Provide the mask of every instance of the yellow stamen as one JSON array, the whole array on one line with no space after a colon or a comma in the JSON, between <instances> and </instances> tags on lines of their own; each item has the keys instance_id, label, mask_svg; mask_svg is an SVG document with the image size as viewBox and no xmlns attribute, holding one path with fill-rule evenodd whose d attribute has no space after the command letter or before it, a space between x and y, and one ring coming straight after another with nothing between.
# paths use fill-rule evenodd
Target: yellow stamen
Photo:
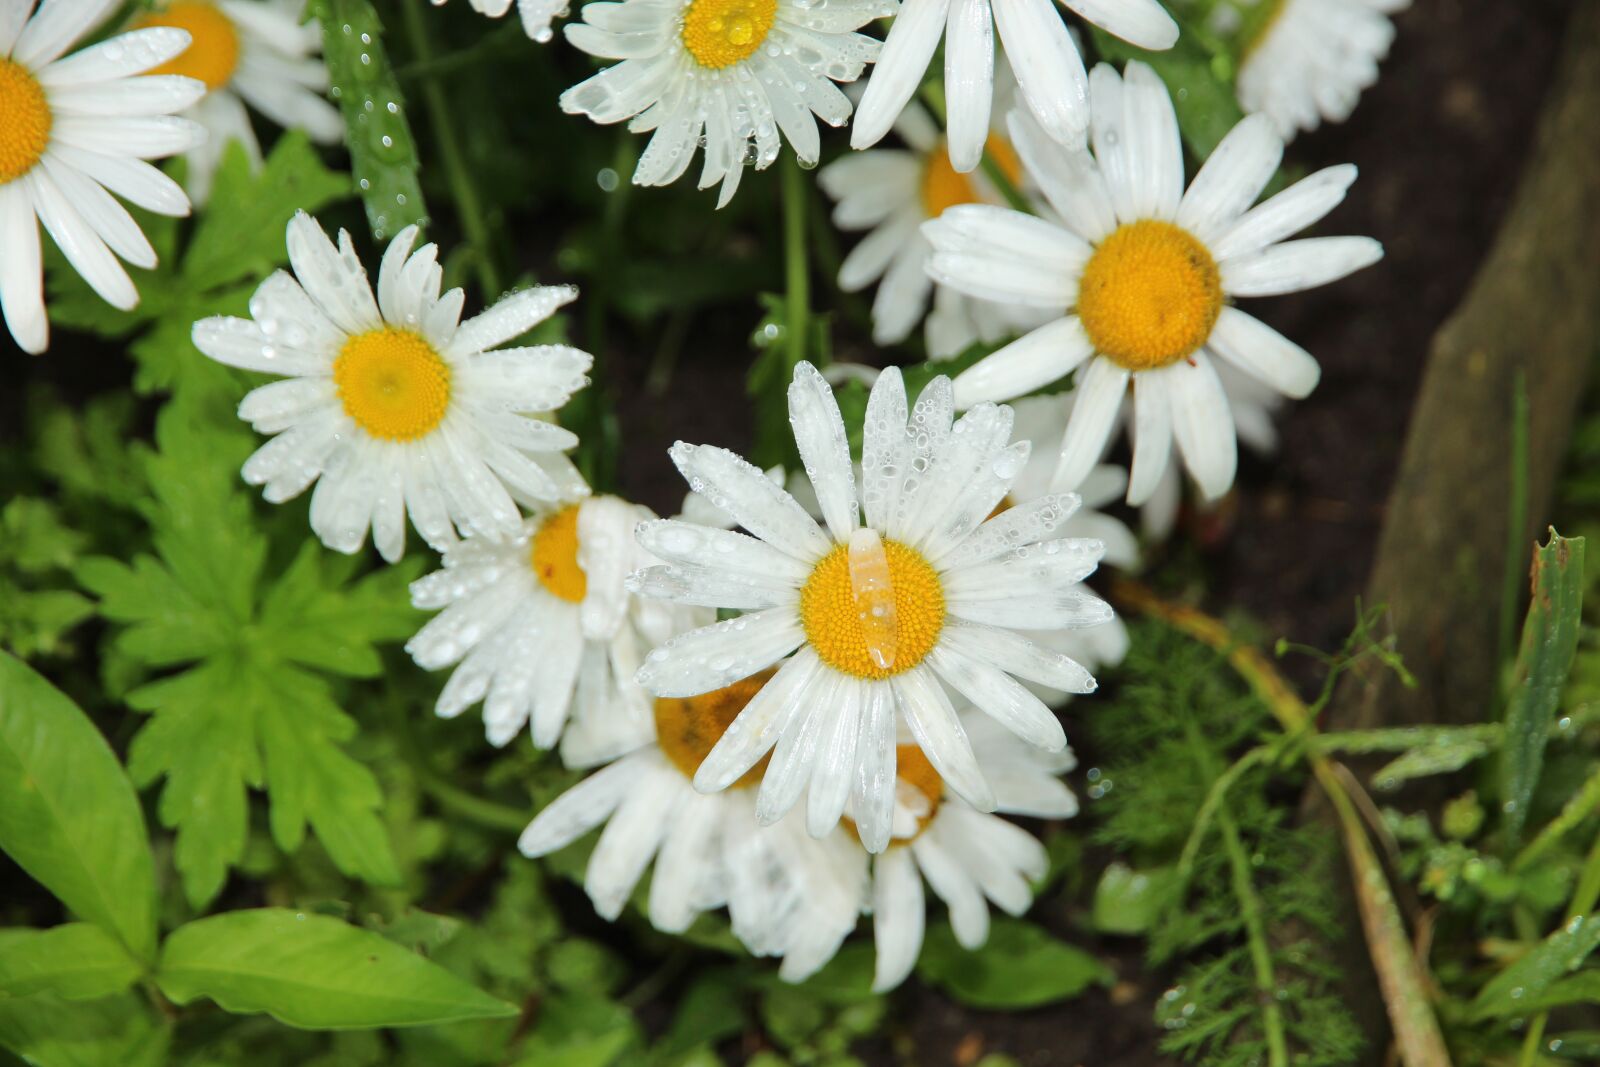
<instances>
[{"instance_id":1,"label":"yellow stamen","mask_svg":"<svg viewBox=\"0 0 1600 1067\"><path fill-rule=\"evenodd\" d=\"M764 42L772 29L777 11L777 0L693 0L683 15L681 38L685 48L701 67L720 70L749 58Z\"/></svg>"},{"instance_id":2,"label":"yellow stamen","mask_svg":"<svg viewBox=\"0 0 1600 1067\"><path fill-rule=\"evenodd\" d=\"M858 678L883 679L916 667L934 647L946 616L944 593L938 574L921 554L898 541L884 540L881 545L887 564L895 629L892 662L881 664L884 642L881 634L870 642L864 627L864 614L870 617L878 595L870 590L866 599L859 596L851 575L849 545L840 544L817 564L800 592L800 616L808 640L825 664Z\"/></svg>"},{"instance_id":3,"label":"yellow stamen","mask_svg":"<svg viewBox=\"0 0 1600 1067\"><path fill-rule=\"evenodd\" d=\"M579 505L574 504L564 508L543 522L532 539L530 559L533 570L546 589L555 596L572 603L582 602L587 592L587 578L578 561L578 527Z\"/></svg>"},{"instance_id":4,"label":"yellow stamen","mask_svg":"<svg viewBox=\"0 0 1600 1067\"><path fill-rule=\"evenodd\" d=\"M451 368L426 340L411 330L383 327L348 338L334 362L333 376L344 410L373 437L394 441L413 441L433 431L446 415L451 395Z\"/></svg>"},{"instance_id":5,"label":"yellow stamen","mask_svg":"<svg viewBox=\"0 0 1600 1067\"><path fill-rule=\"evenodd\" d=\"M937 218L951 206L982 202L970 177L955 170L950 161L946 145L941 143L927 158L922 180L921 197L925 212L929 218ZM1008 141L997 135L991 135L984 149L995 161L1004 175L1015 185L1021 182L1022 170L1020 160Z\"/></svg>"},{"instance_id":6,"label":"yellow stamen","mask_svg":"<svg viewBox=\"0 0 1600 1067\"><path fill-rule=\"evenodd\" d=\"M29 172L38 163L48 144L54 120L44 90L28 69L11 60L0 56L0 185L11 182Z\"/></svg>"},{"instance_id":7,"label":"yellow stamen","mask_svg":"<svg viewBox=\"0 0 1600 1067\"><path fill-rule=\"evenodd\" d=\"M1120 226L1100 244L1086 265L1079 287L1077 313L1096 350L1130 371L1159 369L1192 355L1208 338L1224 303L1219 270L1207 247L1183 229L1166 221L1142 220Z\"/></svg>"},{"instance_id":8,"label":"yellow stamen","mask_svg":"<svg viewBox=\"0 0 1600 1067\"><path fill-rule=\"evenodd\" d=\"M768 669L715 691L691 698L660 698L655 701L654 710L658 744L662 751L687 778L692 779L700 765L737 716L776 671ZM766 771L769 755L738 780L731 788L746 788L757 785Z\"/></svg>"},{"instance_id":9,"label":"yellow stamen","mask_svg":"<svg viewBox=\"0 0 1600 1067\"><path fill-rule=\"evenodd\" d=\"M240 59L240 42L237 29L230 18L211 3L200 0L176 0L163 10L145 15L134 24L136 28L163 26L180 28L189 32L193 41L186 50L159 67L149 70L147 74L183 75L202 81L210 91L225 86L234 75Z\"/></svg>"}]
</instances>

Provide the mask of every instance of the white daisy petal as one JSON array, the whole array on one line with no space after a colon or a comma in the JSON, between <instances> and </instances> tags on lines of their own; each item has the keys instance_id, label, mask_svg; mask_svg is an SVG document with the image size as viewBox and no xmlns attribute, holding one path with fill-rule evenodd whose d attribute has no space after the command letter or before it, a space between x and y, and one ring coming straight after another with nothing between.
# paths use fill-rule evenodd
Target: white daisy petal
<instances>
[{"instance_id":1,"label":"white daisy petal","mask_svg":"<svg viewBox=\"0 0 1600 1067\"><path fill-rule=\"evenodd\" d=\"M925 906L920 877L912 853L907 849L890 849L874 860L874 886L873 903L876 962L872 989L877 993L897 987L910 973L915 964L923 939Z\"/></svg>"},{"instance_id":2,"label":"white daisy petal","mask_svg":"<svg viewBox=\"0 0 1600 1067\"><path fill-rule=\"evenodd\" d=\"M959 719L932 670L917 668L893 677L892 682L896 700L914 739L947 786L979 809L993 809L993 791L978 765Z\"/></svg>"},{"instance_id":3,"label":"white daisy petal","mask_svg":"<svg viewBox=\"0 0 1600 1067\"><path fill-rule=\"evenodd\" d=\"M637 760L623 760L587 777L583 782L567 791L540 811L519 837L518 847L524 856L534 857L546 855L571 843L606 820L635 789L639 768Z\"/></svg>"},{"instance_id":4,"label":"white daisy petal","mask_svg":"<svg viewBox=\"0 0 1600 1067\"><path fill-rule=\"evenodd\" d=\"M1000 3L993 8L996 26L1025 103L1049 137L1071 148L1082 144L1088 124L1088 83L1078 51L1053 4L1038 0L1022 3Z\"/></svg>"},{"instance_id":5,"label":"white daisy petal","mask_svg":"<svg viewBox=\"0 0 1600 1067\"><path fill-rule=\"evenodd\" d=\"M803 648L786 662L739 714L698 768L694 780L695 788L701 792L715 792L726 788L745 774L767 753L809 703L822 669L820 661L812 649Z\"/></svg>"},{"instance_id":6,"label":"white daisy petal","mask_svg":"<svg viewBox=\"0 0 1600 1067\"><path fill-rule=\"evenodd\" d=\"M862 149L873 146L888 132L918 87L945 28L950 0L905 0L889 32L873 76L869 79L852 124L851 148Z\"/></svg>"},{"instance_id":7,"label":"white daisy petal","mask_svg":"<svg viewBox=\"0 0 1600 1067\"><path fill-rule=\"evenodd\" d=\"M1232 307L1224 307L1207 345L1210 350L1286 395L1297 399L1306 397L1314 390L1320 378L1320 366L1306 350L1246 313Z\"/></svg>"},{"instance_id":8,"label":"white daisy petal","mask_svg":"<svg viewBox=\"0 0 1600 1067\"><path fill-rule=\"evenodd\" d=\"M1265 248L1319 221L1341 203L1357 176L1357 168L1352 163L1325 168L1303 179L1247 212L1217 237L1211 249L1219 261L1225 261Z\"/></svg>"},{"instance_id":9,"label":"white daisy petal","mask_svg":"<svg viewBox=\"0 0 1600 1067\"><path fill-rule=\"evenodd\" d=\"M952 166L959 172L969 172L978 167L989 132L995 73L993 27L990 0L951 0L947 20L944 88L949 122L948 149Z\"/></svg>"},{"instance_id":10,"label":"white daisy petal","mask_svg":"<svg viewBox=\"0 0 1600 1067\"><path fill-rule=\"evenodd\" d=\"M753 534L791 556L804 561L815 560L828 551L831 546L820 528L790 495L767 479L759 470L725 449L677 442L668 452L693 491L703 495Z\"/></svg>"},{"instance_id":11,"label":"white daisy petal","mask_svg":"<svg viewBox=\"0 0 1600 1067\"><path fill-rule=\"evenodd\" d=\"M857 497L848 441L840 412L831 388L811 364L803 362L796 366L788 393L790 420L799 454L815 491L831 535L836 540L845 540L858 524Z\"/></svg>"},{"instance_id":12,"label":"white daisy petal","mask_svg":"<svg viewBox=\"0 0 1600 1067\"><path fill-rule=\"evenodd\" d=\"M966 655L951 644L944 644L934 650L929 659L930 665L942 679L972 702L975 706L993 717L1029 743L1049 752L1065 748L1066 738L1059 721L1038 698L1002 671L979 659Z\"/></svg>"},{"instance_id":13,"label":"white daisy petal","mask_svg":"<svg viewBox=\"0 0 1600 1067\"><path fill-rule=\"evenodd\" d=\"M1235 125L1211 153L1184 195L1175 222L1206 242L1211 242L1239 220L1272 178L1282 158L1283 144L1270 120L1260 116L1251 116ZM1215 254L1226 256L1214 246Z\"/></svg>"},{"instance_id":14,"label":"white daisy petal","mask_svg":"<svg viewBox=\"0 0 1600 1067\"><path fill-rule=\"evenodd\" d=\"M1173 432L1187 467L1206 496L1212 500L1220 496L1232 485L1237 463L1237 451L1234 426L1226 395L1205 353L1196 353L1190 361L1177 364L1166 371L1172 412Z\"/></svg>"},{"instance_id":15,"label":"white daisy petal","mask_svg":"<svg viewBox=\"0 0 1600 1067\"><path fill-rule=\"evenodd\" d=\"M1052 484L1061 489L1076 488L1100 460L1123 400L1131 373L1103 356L1089 361L1087 371L1080 380L1075 406L1062 443L1060 457Z\"/></svg>"},{"instance_id":16,"label":"white daisy petal","mask_svg":"<svg viewBox=\"0 0 1600 1067\"><path fill-rule=\"evenodd\" d=\"M1046 324L988 356L957 376L954 382L958 407L967 407L982 401L1003 401L1024 395L1067 376L1093 354L1092 345L1077 316L1066 316Z\"/></svg>"},{"instance_id":17,"label":"white daisy petal","mask_svg":"<svg viewBox=\"0 0 1600 1067\"><path fill-rule=\"evenodd\" d=\"M639 672L638 683L658 696L691 696L715 690L764 669L798 647L805 637L792 612L774 610L741 616L680 635L650 653Z\"/></svg>"},{"instance_id":18,"label":"white daisy petal","mask_svg":"<svg viewBox=\"0 0 1600 1067\"><path fill-rule=\"evenodd\" d=\"M1134 386L1134 442L1133 461L1127 489L1127 502L1134 506L1141 506L1151 498L1160 484L1170 456L1172 437L1172 405L1169 395L1169 376L1164 374L1140 375Z\"/></svg>"},{"instance_id":19,"label":"white daisy petal","mask_svg":"<svg viewBox=\"0 0 1600 1067\"><path fill-rule=\"evenodd\" d=\"M1368 237L1327 237L1288 241L1220 263L1224 291L1234 296L1268 296L1301 291L1335 281L1382 259L1382 245Z\"/></svg>"},{"instance_id":20,"label":"white daisy petal","mask_svg":"<svg viewBox=\"0 0 1600 1067\"><path fill-rule=\"evenodd\" d=\"M1065 6L1116 36L1145 49L1162 50L1170 48L1176 43L1179 33L1178 25L1157 0L1062 0Z\"/></svg>"}]
</instances>

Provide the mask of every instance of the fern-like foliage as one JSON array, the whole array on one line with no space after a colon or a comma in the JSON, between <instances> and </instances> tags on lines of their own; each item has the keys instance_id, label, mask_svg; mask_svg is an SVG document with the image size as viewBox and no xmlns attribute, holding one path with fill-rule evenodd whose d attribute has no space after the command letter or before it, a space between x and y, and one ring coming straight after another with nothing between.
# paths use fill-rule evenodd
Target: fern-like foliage
<instances>
[{"instance_id":1,"label":"fern-like foliage","mask_svg":"<svg viewBox=\"0 0 1600 1067\"><path fill-rule=\"evenodd\" d=\"M1166 1032L1162 1050L1208 1067L1255 1067L1272 1062L1290 1062L1300 1067L1339 1067L1356 1061L1364 1043L1355 1021L1333 992L1339 975L1327 947L1344 936L1334 909L1334 844L1322 829L1289 827L1286 805L1274 804L1270 771L1259 765L1237 776L1218 802L1213 789L1233 761L1271 727L1265 711L1215 653L1159 625L1146 624L1134 636L1117 708L1101 710L1087 721L1110 789L1103 793L1100 838L1137 862L1158 889L1147 936L1153 963L1183 962L1177 981L1157 1005L1157 1019ZM1210 798L1213 813L1197 841L1189 841L1197 816Z\"/></svg>"}]
</instances>

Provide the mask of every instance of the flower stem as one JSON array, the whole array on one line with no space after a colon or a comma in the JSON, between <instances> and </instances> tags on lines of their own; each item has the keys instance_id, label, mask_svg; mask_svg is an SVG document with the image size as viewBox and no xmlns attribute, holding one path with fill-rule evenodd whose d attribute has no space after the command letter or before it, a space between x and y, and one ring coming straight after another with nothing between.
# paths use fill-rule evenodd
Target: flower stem
<instances>
[{"instance_id":1,"label":"flower stem","mask_svg":"<svg viewBox=\"0 0 1600 1067\"><path fill-rule=\"evenodd\" d=\"M434 76L421 79L420 89L456 205L462 228L475 254L474 261L485 305L493 302L505 292L494 258L489 230L481 201L466 164L444 94ZM408 0L402 6L408 35L419 68L427 70L434 60L432 46L422 9L422 0Z\"/></svg>"},{"instance_id":2,"label":"flower stem","mask_svg":"<svg viewBox=\"0 0 1600 1067\"><path fill-rule=\"evenodd\" d=\"M1586 860L1567 912L1565 922L1570 923L1573 919L1589 916L1600 899L1600 836L1597 836ZM1548 1021L1548 1012L1540 1012L1530 1023L1518 1061L1518 1067L1533 1067L1538 1061L1539 1050Z\"/></svg>"},{"instance_id":3,"label":"flower stem","mask_svg":"<svg viewBox=\"0 0 1600 1067\"><path fill-rule=\"evenodd\" d=\"M807 358L810 323L809 267L806 234L807 191L803 173L796 159L790 158L783 167L781 194L784 232L786 293L785 336L788 363L791 368Z\"/></svg>"}]
</instances>

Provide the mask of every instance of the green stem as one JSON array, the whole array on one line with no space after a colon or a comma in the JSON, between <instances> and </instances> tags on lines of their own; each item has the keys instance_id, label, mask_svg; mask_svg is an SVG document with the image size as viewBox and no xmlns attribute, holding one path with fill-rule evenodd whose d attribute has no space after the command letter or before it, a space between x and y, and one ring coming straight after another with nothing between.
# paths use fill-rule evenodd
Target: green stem
<instances>
[{"instance_id":1,"label":"green stem","mask_svg":"<svg viewBox=\"0 0 1600 1067\"><path fill-rule=\"evenodd\" d=\"M480 199L465 161L446 99L437 81L431 76L421 81L421 93L442 158L446 175L454 197L463 230L475 253L475 264L485 303L493 303L504 291L493 253L489 229ZM407 0L402 6L408 35L419 66L425 69L433 62L432 44L422 10L422 0Z\"/></svg>"},{"instance_id":2,"label":"green stem","mask_svg":"<svg viewBox=\"0 0 1600 1067\"><path fill-rule=\"evenodd\" d=\"M984 173L1002 195L1010 207L1017 211L1028 214L1033 214L1032 208L1025 197L999 163L991 151L986 147L981 158L980 167Z\"/></svg>"},{"instance_id":3,"label":"green stem","mask_svg":"<svg viewBox=\"0 0 1600 1067\"><path fill-rule=\"evenodd\" d=\"M1524 539L1526 533L1528 504L1529 401L1524 372L1519 368L1514 381L1510 451L1510 491L1506 554L1504 563L1498 635L1498 664L1502 671L1508 670L1513 656L1516 612L1528 572L1528 557Z\"/></svg>"},{"instance_id":4,"label":"green stem","mask_svg":"<svg viewBox=\"0 0 1600 1067\"><path fill-rule=\"evenodd\" d=\"M808 250L806 235L807 188L804 175L796 161L791 157L782 169L782 204L785 252L786 308L785 314L787 361L791 368L806 359L808 350L810 306Z\"/></svg>"},{"instance_id":5,"label":"green stem","mask_svg":"<svg viewBox=\"0 0 1600 1067\"><path fill-rule=\"evenodd\" d=\"M490 829L520 833L530 820L529 814L513 807L483 798L463 790L447 781L433 769L416 737L410 716L402 711L395 715L395 735L402 755L423 791L443 808Z\"/></svg>"}]
</instances>

